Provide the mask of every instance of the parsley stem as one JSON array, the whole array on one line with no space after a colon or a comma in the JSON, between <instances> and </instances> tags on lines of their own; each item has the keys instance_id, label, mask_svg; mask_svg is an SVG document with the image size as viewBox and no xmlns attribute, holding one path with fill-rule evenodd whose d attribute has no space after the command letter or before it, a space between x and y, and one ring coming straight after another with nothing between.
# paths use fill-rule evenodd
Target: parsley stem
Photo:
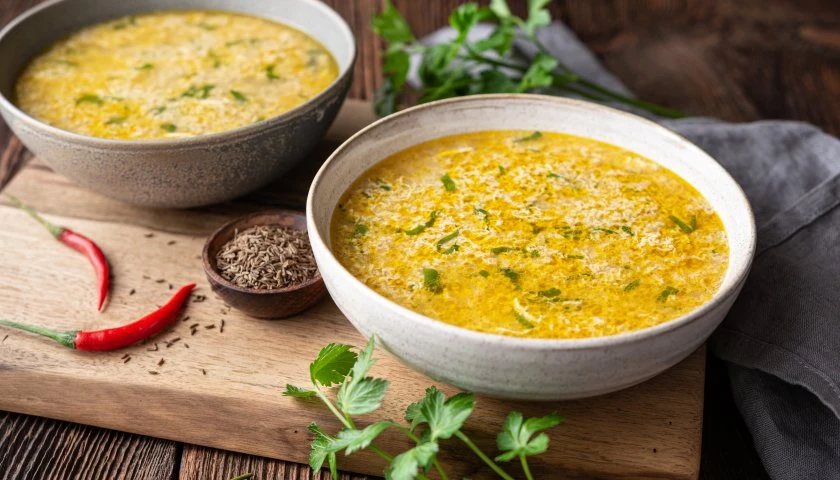
<instances>
[{"instance_id":1,"label":"parsley stem","mask_svg":"<svg viewBox=\"0 0 840 480\"><path fill-rule=\"evenodd\" d=\"M376 446L371 444L368 448L372 451L379 455L380 457L389 462L393 461L394 457L387 453L383 451L383 450Z\"/></svg>"},{"instance_id":2,"label":"parsley stem","mask_svg":"<svg viewBox=\"0 0 840 480\"><path fill-rule=\"evenodd\" d=\"M498 475L505 480L515 480L503 470L492 460L483 453L478 446L475 445L465 434L460 431L456 431L454 435L463 442L486 464Z\"/></svg>"},{"instance_id":3,"label":"parsley stem","mask_svg":"<svg viewBox=\"0 0 840 480\"><path fill-rule=\"evenodd\" d=\"M346 428L351 429L356 429L352 422L345 418L332 403L320 389L317 384L314 384L316 393L320 398L332 412L342 423Z\"/></svg>"},{"instance_id":4,"label":"parsley stem","mask_svg":"<svg viewBox=\"0 0 840 480\"><path fill-rule=\"evenodd\" d=\"M611 99L647 110L658 115L669 118L684 118L686 115L679 111L655 104L626 96L600 86L596 83L580 78L577 83Z\"/></svg>"},{"instance_id":5,"label":"parsley stem","mask_svg":"<svg viewBox=\"0 0 840 480\"><path fill-rule=\"evenodd\" d=\"M413 441L419 445L421 443L421 439L414 434L411 430L396 423L392 423L392 427L395 428L403 433ZM442 467L435 454L432 458L432 462L435 468L439 474L442 480L448 480L448 477Z\"/></svg>"},{"instance_id":6,"label":"parsley stem","mask_svg":"<svg viewBox=\"0 0 840 480\"><path fill-rule=\"evenodd\" d=\"M527 479L528 480L534 480L534 479L532 475L525 455L520 455L520 460L522 467L524 473Z\"/></svg>"}]
</instances>

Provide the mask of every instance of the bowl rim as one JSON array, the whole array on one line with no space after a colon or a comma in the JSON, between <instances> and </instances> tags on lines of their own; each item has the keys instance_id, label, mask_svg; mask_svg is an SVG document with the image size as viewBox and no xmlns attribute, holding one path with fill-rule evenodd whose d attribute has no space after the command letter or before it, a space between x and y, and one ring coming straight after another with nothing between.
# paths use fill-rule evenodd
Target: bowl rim
<instances>
[{"instance_id":1,"label":"bowl rim","mask_svg":"<svg viewBox=\"0 0 840 480\"><path fill-rule=\"evenodd\" d=\"M208 236L202 248L202 266L207 276L224 287L242 294L261 296L294 293L324 282L319 269L314 277L304 282L287 287L271 289L258 289L238 286L221 276L216 269L209 255L212 242L220 235L238 224L253 218L270 215L286 215L305 219L304 213L298 210L286 209L269 209L255 212L238 217L223 224ZM278 225L275 223L266 223L261 225Z\"/></svg>"},{"instance_id":2,"label":"bowl rim","mask_svg":"<svg viewBox=\"0 0 840 480\"><path fill-rule=\"evenodd\" d=\"M317 104L330 97L334 89L346 81L348 76L352 76L358 52L354 35L346 21L334 10L325 3L317 0L293 0L309 4L319 10L325 17L332 20L342 33L348 49L348 62L331 83L307 101L285 112L248 125L231 129L179 139L163 139L133 140L98 137L73 132L56 127L40 120L24 112L9 98L0 91L0 107L29 125L53 136L72 143L85 143L95 147L109 149L132 149L150 151L161 149L183 149L202 148L217 144L219 140L233 140L254 135L276 125L288 122L302 116ZM17 16L0 30L0 43L4 42L9 33L31 17L60 4L72 2L76 0L48 0L27 9ZM248 15L273 21L298 30L301 28L284 21L265 17L259 14L238 11L230 9L219 9L219 11ZM188 9L176 6L159 9L141 9L137 12L174 11ZM33 59L28 57L27 62Z\"/></svg>"},{"instance_id":3,"label":"bowl rim","mask_svg":"<svg viewBox=\"0 0 840 480\"><path fill-rule=\"evenodd\" d=\"M445 99L414 106L380 119L360 130L339 146L320 167L310 186L306 204L307 225L313 252L320 250L341 276L341 282L350 282L362 294L408 319L444 334L456 335L484 344L528 350L560 349L577 350L614 347L661 336L703 317L723 304L738 293L748 274L756 251L756 226L752 208L742 188L715 159L684 137L650 120L631 113L595 103L570 98L533 94L485 94ZM312 213L315 200L315 193L334 160L359 144L373 131L404 116L435 109L445 105L489 101L514 102L525 99L556 104L558 108L573 106L590 109L596 114L602 113L623 115L679 143L694 149L708 160L709 164L730 180L740 201L737 207L743 209L749 220L746 226L749 239L740 262L734 262L730 255L730 264L736 266L731 284L725 289L718 288L714 296L705 303L683 315L650 327L612 335L594 337L553 339L547 338L523 338L473 330L451 324L420 314L389 299L369 287L347 270L335 256L322 237Z\"/></svg>"}]
</instances>

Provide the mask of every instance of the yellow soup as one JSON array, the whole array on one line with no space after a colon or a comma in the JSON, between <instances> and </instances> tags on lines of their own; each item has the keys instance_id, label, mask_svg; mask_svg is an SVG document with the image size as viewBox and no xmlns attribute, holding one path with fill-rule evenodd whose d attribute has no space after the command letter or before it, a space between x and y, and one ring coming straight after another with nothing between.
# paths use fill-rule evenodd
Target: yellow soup
<instances>
[{"instance_id":1,"label":"yellow soup","mask_svg":"<svg viewBox=\"0 0 840 480\"><path fill-rule=\"evenodd\" d=\"M86 28L55 44L31 62L16 84L17 104L24 112L61 129L92 136L123 139L172 139L206 134L240 127L280 114L300 105L323 90L338 76L336 61L320 43L296 29L261 18L231 13L208 11L166 11L126 17Z\"/></svg>"},{"instance_id":2,"label":"yellow soup","mask_svg":"<svg viewBox=\"0 0 840 480\"><path fill-rule=\"evenodd\" d=\"M589 139L564 134L516 131L488 131L447 137L421 144L390 156L364 174L344 195L333 217L331 244L335 255L354 276L382 295L418 313L468 329L513 336L547 338L577 338L610 335L649 327L679 317L709 300L720 285L728 263L727 237L719 217L701 194L668 169L625 149Z\"/></svg>"}]
</instances>

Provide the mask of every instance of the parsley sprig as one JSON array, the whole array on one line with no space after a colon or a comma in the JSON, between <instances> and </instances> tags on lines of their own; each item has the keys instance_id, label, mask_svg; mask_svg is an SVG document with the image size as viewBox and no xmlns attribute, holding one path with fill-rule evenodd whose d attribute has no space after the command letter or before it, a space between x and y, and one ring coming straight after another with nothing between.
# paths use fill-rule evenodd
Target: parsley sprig
<instances>
[{"instance_id":1,"label":"parsley sprig","mask_svg":"<svg viewBox=\"0 0 840 480\"><path fill-rule=\"evenodd\" d=\"M308 428L313 435L309 464L317 472L327 463L333 478L337 478L337 454L342 451L347 455L367 448L387 462L384 472L385 478L393 480L428 479L427 474L433 467L442 480L449 480L444 468L437 455L446 444L442 441L456 438L464 444L503 480L515 480L497 464L519 458L526 480L533 480L527 457L546 452L549 442L548 436L542 431L562 423L563 418L554 413L543 417L525 419L518 411L509 414L497 439L497 446L501 452L494 459L487 455L462 431L462 427L475 409L476 403L474 394L463 392L448 398L434 386L427 388L423 398L407 407L405 414L405 424L387 420L377 421L363 428L357 427L353 417L372 413L381 407L389 384L387 380L367 375L377 359L373 357L375 341L371 339L363 350L357 353L348 345L332 343L323 348L310 366L311 389L287 385L283 395L303 399L318 397L343 425L343 429L333 436L312 422ZM410 439L415 446L394 456L373 443L385 430L396 430ZM337 389L334 400L327 395L331 390Z\"/></svg>"},{"instance_id":2,"label":"parsley sprig","mask_svg":"<svg viewBox=\"0 0 840 480\"><path fill-rule=\"evenodd\" d=\"M549 52L536 35L537 30L550 24L551 17L547 7L551 0L528 0L528 17L522 18L513 14L505 0L491 0L488 7L482 7L473 2L462 4L451 13L449 23L457 32L456 38L449 42L428 46L417 40L406 20L390 1L386 0L383 11L373 17L372 28L386 43L387 47L383 56L384 83L377 93L375 104L376 112L383 117L399 109L399 96L407 89L406 81L410 68L410 55L416 54L421 56L419 71L421 103L458 96L488 93L518 93L537 90L554 95L573 94L597 102L620 102L665 117L676 118L685 116L682 112L620 94L581 77ZM515 38L533 44L538 52L529 63L509 59ZM469 41L469 31L480 22L492 22L497 26L489 36L474 42Z\"/></svg>"}]
</instances>

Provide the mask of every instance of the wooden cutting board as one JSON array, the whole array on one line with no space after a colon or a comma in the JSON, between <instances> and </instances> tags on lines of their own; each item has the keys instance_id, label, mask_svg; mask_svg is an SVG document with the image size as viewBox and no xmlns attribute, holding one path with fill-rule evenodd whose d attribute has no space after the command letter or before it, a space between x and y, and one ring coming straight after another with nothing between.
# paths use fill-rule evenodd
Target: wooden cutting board
<instances>
[{"instance_id":1,"label":"wooden cutting board","mask_svg":"<svg viewBox=\"0 0 840 480\"><path fill-rule=\"evenodd\" d=\"M307 463L310 437L306 427L313 420L334 433L340 426L323 405L280 396L285 383L307 386L308 365L322 346L332 341L361 345L364 341L328 298L298 317L280 321L255 320L227 308L208 288L199 257L206 236L224 222L245 213L278 206L301 208L311 177L336 144L374 119L367 103L348 101L320 150L281 181L247 197L225 204L190 210L152 210L122 204L77 187L36 159L20 172L7 189L56 221L98 241L112 264L112 297L105 313L95 313L92 269L80 255L56 243L42 227L6 203L0 204L0 317L67 330L115 326L138 318L166 301L178 286L195 281L206 300L191 302L175 326L150 342L117 352L87 353L66 349L45 339L11 330L0 330L0 409L64 420L303 463ZM567 421L550 432L551 446L548 452L534 459L532 467L537 478L698 478L704 387L705 348L700 349L680 364L642 385L599 398L557 403L519 403L479 397L477 409L465 427L469 435L488 452L495 453L495 437L508 411L515 409L534 416L557 410ZM404 408L434 382L381 351L373 373L393 381L379 418L401 419ZM453 474L490 479L489 471L456 440L450 440L441 459ZM341 470L380 475L383 467L378 457L364 453L338 458ZM380 443L392 453L408 447L399 437L386 435ZM192 336L189 325L200 324ZM513 463L507 470L521 474Z\"/></svg>"}]
</instances>

